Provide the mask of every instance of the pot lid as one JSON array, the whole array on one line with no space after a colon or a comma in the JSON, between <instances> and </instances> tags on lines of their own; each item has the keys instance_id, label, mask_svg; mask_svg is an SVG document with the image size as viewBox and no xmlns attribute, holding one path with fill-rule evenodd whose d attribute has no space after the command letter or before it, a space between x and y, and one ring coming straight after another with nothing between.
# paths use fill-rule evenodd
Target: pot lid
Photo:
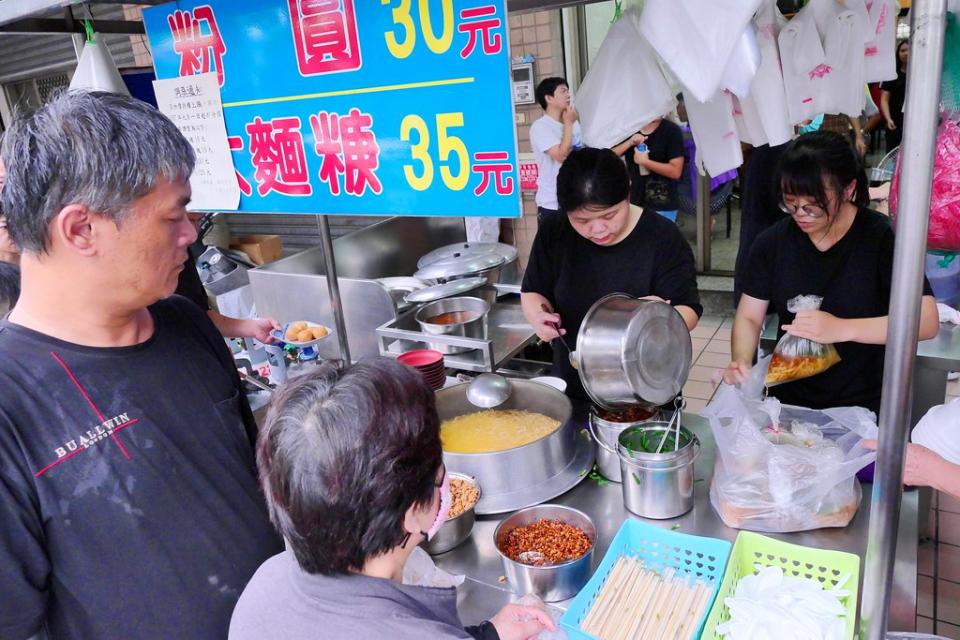
<instances>
[{"instance_id":1,"label":"pot lid","mask_svg":"<svg viewBox=\"0 0 960 640\"><path fill-rule=\"evenodd\" d=\"M690 333L681 315L671 305L661 302L652 301L638 307L628 325L622 344L622 359L624 370L632 388L637 396L657 405L665 404L673 399L682 389L688 377L692 358L692 347Z\"/></svg>"},{"instance_id":2,"label":"pot lid","mask_svg":"<svg viewBox=\"0 0 960 640\"><path fill-rule=\"evenodd\" d=\"M503 256L505 264L516 260L518 254L516 248L508 244L492 242L468 242L464 243L457 243L443 246L421 257L417 264L418 270L440 261L444 261L454 258L462 258L493 253Z\"/></svg>"},{"instance_id":3,"label":"pot lid","mask_svg":"<svg viewBox=\"0 0 960 640\"><path fill-rule=\"evenodd\" d=\"M447 258L436 261L418 270L413 276L422 279L446 279L475 274L497 267L503 264L505 260L501 254L494 252L481 253L455 254Z\"/></svg>"},{"instance_id":4,"label":"pot lid","mask_svg":"<svg viewBox=\"0 0 960 640\"><path fill-rule=\"evenodd\" d=\"M420 289L409 293L404 297L404 301L408 303L425 303L452 296L464 294L486 284L486 278L482 277L472 277L456 280L452 280L443 284L436 285Z\"/></svg>"}]
</instances>

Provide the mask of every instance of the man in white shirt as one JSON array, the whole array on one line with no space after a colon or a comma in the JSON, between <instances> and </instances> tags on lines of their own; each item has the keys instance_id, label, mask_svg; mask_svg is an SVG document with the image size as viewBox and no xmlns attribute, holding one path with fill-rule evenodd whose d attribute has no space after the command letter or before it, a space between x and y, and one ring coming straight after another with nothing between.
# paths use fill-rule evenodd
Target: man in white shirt
<instances>
[{"instance_id":1,"label":"man in white shirt","mask_svg":"<svg viewBox=\"0 0 960 640\"><path fill-rule=\"evenodd\" d=\"M547 217L558 213L559 206L557 201L556 186L557 176L561 165L572 149L582 146L580 126L577 113L571 105L571 94L565 79L557 77L551 77L543 80L538 84L535 95L538 103L546 114L531 125L530 132L531 145L537 161L539 174L537 185L536 203L538 207L538 221L543 222Z\"/></svg>"}]
</instances>

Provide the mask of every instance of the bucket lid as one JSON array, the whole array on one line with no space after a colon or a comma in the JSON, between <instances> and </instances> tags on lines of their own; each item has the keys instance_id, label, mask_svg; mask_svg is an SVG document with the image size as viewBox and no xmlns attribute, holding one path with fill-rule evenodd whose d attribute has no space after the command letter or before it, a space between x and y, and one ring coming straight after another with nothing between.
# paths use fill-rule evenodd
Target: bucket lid
<instances>
[{"instance_id":1,"label":"bucket lid","mask_svg":"<svg viewBox=\"0 0 960 640\"><path fill-rule=\"evenodd\" d=\"M487 284L485 277L472 277L470 278L459 279L413 291L405 295L404 301L408 303L425 303L452 296L461 295Z\"/></svg>"},{"instance_id":2,"label":"bucket lid","mask_svg":"<svg viewBox=\"0 0 960 640\"><path fill-rule=\"evenodd\" d=\"M492 253L503 256L505 262L511 262L516 260L518 253L516 248L508 244L492 242L468 242L446 245L435 250L420 258L416 268L421 269L437 262L456 257L472 256Z\"/></svg>"}]
</instances>

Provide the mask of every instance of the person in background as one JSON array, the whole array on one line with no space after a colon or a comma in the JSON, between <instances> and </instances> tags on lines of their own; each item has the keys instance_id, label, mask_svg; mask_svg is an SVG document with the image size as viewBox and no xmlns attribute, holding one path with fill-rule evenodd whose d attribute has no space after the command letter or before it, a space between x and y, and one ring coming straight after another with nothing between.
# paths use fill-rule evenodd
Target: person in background
<instances>
[{"instance_id":1,"label":"person in background","mask_svg":"<svg viewBox=\"0 0 960 640\"><path fill-rule=\"evenodd\" d=\"M833 131L843 136L849 140L856 150L858 155L861 159L865 157L867 150L866 142L861 125L861 121L859 117L854 118L846 115L824 114L822 123L818 130L823 131Z\"/></svg>"},{"instance_id":2,"label":"person in background","mask_svg":"<svg viewBox=\"0 0 960 640\"><path fill-rule=\"evenodd\" d=\"M679 205L678 188L684 169L684 154L685 148L682 129L676 124L665 118L657 118L628 139L613 148L614 153L623 157L631 181L630 203L654 211L675 222ZM646 145L647 151L638 150L637 145Z\"/></svg>"},{"instance_id":3,"label":"person in background","mask_svg":"<svg viewBox=\"0 0 960 640\"><path fill-rule=\"evenodd\" d=\"M571 94L566 80L558 77L550 77L541 81L536 88L535 97L545 114L531 125L529 134L531 144L538 166L538 175L536 199L538 210L538 222L543 222L557 217L559 207L557 199L557 176L561 165L573 149L582 146L580 125L578 121L578 115L571 103Z\"/></svg>"},{"instance_id":4,"label":"person in background","mask_svg":"<svg viewBox=\"0 0 960 640\"><path fill-rule=\"evenodd\" d=\"M880 109L886 123L887 153L899 146L902 138L903 116L906 88L906 76L910 45L908 40L902 40L897 43L896 51L897 59L897 79L881 83Z\"/></svg>"},{"instance_id":5,"label":"person in background","mask_svg":"<svg viewBox=\"0 0 960 640\"><path fill-rule=\"evenodd\" d=\"M861 406L879 414L895 235L887 218L868 208L868 183L863 167L849 141L834 132L815 132L798 137L785 152L779 165L780 207L788 216L762 233L755 241L740 287L742 292L732 329L731 360L723 376L729 385L747 380L756 353L763 324L769 309L777 313L781 325L778 338L786 333L824 344L835 344L841 360L820 374L771 387L769 394L788 404L820 409L844 406ZM938 312L929 284L925 282L919 334L921 340L935 337L939 328ZM787 302L800 294L823 297L820 309L790 313Z\"/></svg>"},{"instance_id":6,"label":"person in background","mask_svg":"<svg viewBox=\"0 0 960 640\"><path fill-rule=\"evenodd\" d=\"M265 344L272 344L276 340L270 335L271 331L280 329L281 325L274 318L262 318L242 319L226 316L210 308L207 294L196 268L196 257L202 250L195 241L188 249L188 257L179 276L175 294L189 299L205 311L222 336L226 338L254 338ZM192 212L188 214L192 223L196 226L202 216Z\"/></svg>"},{"instance_id":7,"label":"person in background","mask_svg":"<svg viewBox=\"0 0 960 640\"><path fill-rule=\"evenodd\" d=\"M8 231L6 217L3 215L2 208L0 208L0 262L18 264L20 260L20 253L18 248L12 239ZM0 193L2 193L6 172L2 159L0 159Z\"/></svg>"},{"instance_id":8,"label":"person in background","mask_svg":"<svg viewBox=\"0 0 960 640\"><path fill-rule=\"evenodd\" d=\"M271 526L256 476L254 449L257 428L226 345L206 315L186 299L171 295L196 232L186 213L195 158L192 147L171 121L145 102L113 93L69 91L52 96L40 109L17 117L5 134L1 153L8 169L1 197L10 235L21 250L21 298L0 326L0 575L0 634L6 640L22 640L43 631L56 640L156 639L211 640L224 638L237 597L262 561L282 550L284 544Z\"/></svg>"},{"instance_id":9,"label":"person in background","mask_svg":"<svg viewBox=\"0 0 960 640\"><path fill-rule=\"evenodd\" d=\"M458 617L456 589L409 585L402 582L404 565L420 543L432 537L444 522L450 505L449 480L443 462L435 395L417 372L390 358L373 357L341 370L328 364L283 386L274 399L258 442L257 465L272 520L291 548L265 561L242 593L230 623L229 640L261 640L265 638L347 640L378 637L393 640L476 638L484 640L518 640L536 637L543 629L556 630L548 614L539 607L508 605L481 626L464 628Z\"/></svg>"},{"instance_id":10,"label":"person in background","mask_svg":"<svg viewBox=\"0 0 960 640\"><path fill-rule=\"evenodd\" d=\"M671 303L692 331L702 314L692 250L677 226L661 216L630 203L630 182L622 160L610 149L583 148L572 152L561 168L558 178L558 197L563 216L556 223L538 228L522 283L521 306L526 319L541 340L550 341L565 333L568 344L575 344L581 323L587 312L596 301L610 293L623 293L639 298L657 299ZM576 400L588 400L577 371L571 367L566 350L559 346L553 349L553 374L567 381L567 394Z\"/></svg>"},{"instance_id":11,"label":"person in background","mask_svg":"<svg viewBox=\"0 0 960 640\"><path fill-rule=\"evenodd\" d=\"M8 311L14 307L19 297L20 291L20 270L18 265L12 263L0 261L0 318L6 315Z\"/></svg>"}]
</instances>

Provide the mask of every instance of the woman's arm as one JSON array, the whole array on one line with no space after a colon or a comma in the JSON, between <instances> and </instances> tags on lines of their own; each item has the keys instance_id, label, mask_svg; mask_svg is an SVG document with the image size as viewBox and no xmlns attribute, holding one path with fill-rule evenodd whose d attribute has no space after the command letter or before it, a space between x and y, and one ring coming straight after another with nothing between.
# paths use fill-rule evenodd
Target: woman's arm
<instances>
[{"instance_id":1,"label":"woman's arm","mask_svg":"<svg viewBox=\"0 0 960 640\"><path fill-rule=\"evenodd\" d=\"M824 344L846 342L881 345L887 342L888 316L870 318L842 319L823 311L799 311L793 323L782 327L786 331L792 335L813 340ZM936 300L931 296L923 296L921 303L921 312L919 332L919 340L927 340L936 336L939 330L939 318L936 306Z\"/></svg>"},{"instance_id":2,"label":"woman's arm","mask_svg":"<svg viewBox=\"0 0 960 640\"><path fill-rule=\"evenodd\" d=\"M652 172L672 180L679 180L683 173L684 161L683 157L674 158L665 163L652 160L635 152L634 157L634 161L640 166L644 167Z\"/></svg>"},{"instance_id":3,"label":"woman's arm","mask_svg":"<svg viewBox=\"0 0 960 640\"><path fill-rule=\"evenodd\" d=\"M565 329L561 328L559 333L548 323L561 324L561 318L557 313L552 312L553 306L545 296L534 292L522 292L521 297L521 307L524 317L541 340L550 341L566 333ZM548 309L552 311L544 311L544 305Z\"/></svg>"},{"instance_id":4,"label":"woman's arm","mask_svg":"<svg viewBox=\"0 0 960 640\"><path fill-rule=\"evenodd\" d=\"M892 130L897 128L890 112L890 101L891 93L885 90L881 90L880 110L887 124L887 128Z\"/></svg>"},{"instance_id":5,"label":"woman's arm","mask_svg":"<svg viewBox=\"0 0 960 640\"><path fill-rule=\"evenodd\" d=\"M616 155L623 156L626 151L633 147L642 143L646 139L642 134L636 133L611 149Z\"/></svg>"},{"instance_id":6,"label":"woman's arm","mask_svg":"<svg viewBox=\"0 0 960 640\"><path fill-rule=\"evenodd\" d=\"M731 361L724 373L724 381L728 384L734 384L742 382L747 379L756 353L763 324L769 305L768 301L754 298L742 293L735 316L731 339Z\"/></svg>"},{"instance_id":7,"label":"woman's arm","mask_svg":"<svg viewBox=\"0 0 960 640\"><path fill-rule=\"evenodd\" d=\"M907 443L903 480L904 484L912 486L927 486L947 493L960 500L960 466L951 463L935 452L919 444ZM864 448L872 450L877 450L877 440L865 440L861 443Z\"/></svg>"}]
</instances>

